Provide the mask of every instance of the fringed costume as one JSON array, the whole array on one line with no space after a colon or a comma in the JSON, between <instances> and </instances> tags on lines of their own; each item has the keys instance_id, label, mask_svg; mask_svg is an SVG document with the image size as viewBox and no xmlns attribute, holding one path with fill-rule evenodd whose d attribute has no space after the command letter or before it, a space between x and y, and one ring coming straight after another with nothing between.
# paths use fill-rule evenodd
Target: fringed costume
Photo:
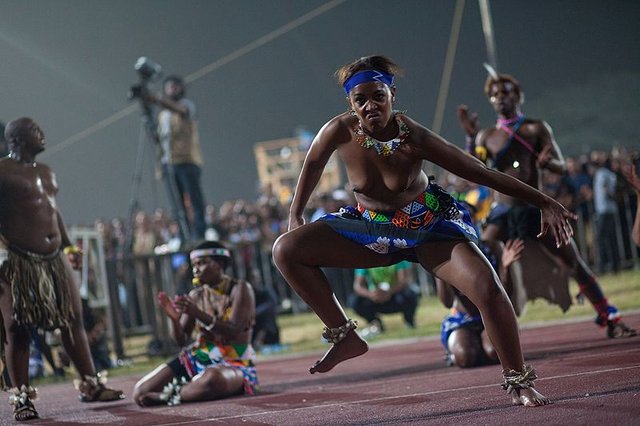
<instances>
[{"instance_id":1,"label":"fringed costume","mask_svg":"<svg viewBox=\"0 0 640 426\"><path fill-rule=\"evenodd\" d=\"M6 243L4 239L0 239L0 276L2 281L10 284L13 303L13 318L18 325L33 327L45 330L68 327L72 318L70 295L66 283L68 279L61 249L47 255L34 253ZM4 319L0 314L0 353L4 363L4 346L6 339L4 332Z\"/></svg>"}]
</instances>

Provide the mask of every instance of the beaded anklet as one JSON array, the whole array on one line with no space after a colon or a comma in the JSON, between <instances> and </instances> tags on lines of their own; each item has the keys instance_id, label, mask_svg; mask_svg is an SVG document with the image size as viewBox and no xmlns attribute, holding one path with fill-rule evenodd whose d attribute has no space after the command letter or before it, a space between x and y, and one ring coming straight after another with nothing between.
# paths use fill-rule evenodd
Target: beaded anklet
<instances>
[{"instance_id":1,"label":"beaded anklet","mask_svg":"<svg viewBox=\"0 0 640 426\"><path fill-rule=\"evenodd\" d=\"M501 386L510 394L518 396L517 390L523 389L534 388L534 380L538 378L534 369L530 366L523 365L521 373L512 369L507 369L503 370L503 376L504 380Z\"/></svg>"},{"instance_id":2,"label":"beaded anklet","mask_svg":"<svg viewBox=\"0 0 640 426\"><path fill-rule=\"evenodd\" d=\"M331 343L336 344L343 340L346 336L349 331L357 329L357 321L351 320L353 319L348 319L346 323L341 326L334 328L324 327L322 337Z\"/></svg>"},{"instance_id":3,"label":"beaded anklet","mask_svg":"<svg viewBox=\"0 0 640 426\"><path fill-rule=\"evenodd\" d=\"M189 381L183 376L179 378L176 377L164 387L160 395L160 399L165 402L170 406L174 406L182 404L180 392L183 386Z\"/></svg>"}]
</instances>

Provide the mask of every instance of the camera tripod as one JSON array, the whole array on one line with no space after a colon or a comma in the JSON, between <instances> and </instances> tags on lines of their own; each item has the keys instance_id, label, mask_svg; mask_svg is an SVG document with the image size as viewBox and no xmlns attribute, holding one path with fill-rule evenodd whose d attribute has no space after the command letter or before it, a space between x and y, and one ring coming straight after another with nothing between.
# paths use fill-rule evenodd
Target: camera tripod
<instances>
[{"instance_id":1,"label":"camera tripod","mask_svg":"<svg viewBox=\"0 0 640 426\"><path fill-rule=\"evenodd\" d=\"M132 252L133 246L133 230L136 210L140 207L139 193L146 146L149 140L156 149L156 167L161 162L160 159L162 157L163 149L157 129L157 124L152 113L151 105L143 99L139 99L142 111L139 137L134 175L132 181L129 205L129 223L127 239L127 249ZM181 241L183 245L188 241L189 229L186 219L186 214L183 205L179 201L179 195L173 174L173 170L170 166L162 165L161 170L161 175L166 191L172 214L172 218L176 220L178 224Z\"/></svg>"}]
</instances>

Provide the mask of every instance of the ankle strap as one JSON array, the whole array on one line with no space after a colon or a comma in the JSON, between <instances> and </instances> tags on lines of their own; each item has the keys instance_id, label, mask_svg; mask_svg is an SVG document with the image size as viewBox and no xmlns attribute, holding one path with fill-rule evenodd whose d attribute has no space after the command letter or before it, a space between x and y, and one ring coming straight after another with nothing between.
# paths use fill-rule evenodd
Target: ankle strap
<instances>
[{"instance_id":1,"label":"ankle strap","mask_svg":"<svg viewBox=\"0 0 640 426\"><path fill-rule=\"evenodd\" d=\"M349 318L346 323L339 327L332 328L324 327L322 337L326 339L330 343L336 344L343 340L346 336L349 331L357 329L357 322Z\"/></svg>"},{"instance_id":2,"label":"ankle strap","mask_svg":"<svg viewBox=\"0 0 640 426\"><path fill-rule=\"evenodd\" d=\"M37 398L37 389L31 386L27 386L23 384L19 389L17 387L9 389L10 396L9 397L9 404L13 405L16 407L18 407L26 405L28 401L35 401Z\"/></svg>"}]
</instances>

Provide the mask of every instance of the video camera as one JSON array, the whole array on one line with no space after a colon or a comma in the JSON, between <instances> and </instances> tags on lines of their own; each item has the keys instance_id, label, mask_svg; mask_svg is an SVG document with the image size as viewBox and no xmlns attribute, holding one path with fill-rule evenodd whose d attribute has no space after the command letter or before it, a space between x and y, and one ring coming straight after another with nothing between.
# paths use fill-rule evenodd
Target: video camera
<instances>
[{"instance_id":1,"label":"video camera","mask_svg":"<svg viewBox=\"0 0 640 426\"><path fill-rule=\"evenodd\" d=\"M138 58L138 59L134 65L134 68L137 72L140 78L140 82L130 87L127 99L132 100L137 98L142 99L149 91L149 83L157 80L162 75L162 67L157 63L146 57L143 56Z\"/></svg>"}]
</instances>

